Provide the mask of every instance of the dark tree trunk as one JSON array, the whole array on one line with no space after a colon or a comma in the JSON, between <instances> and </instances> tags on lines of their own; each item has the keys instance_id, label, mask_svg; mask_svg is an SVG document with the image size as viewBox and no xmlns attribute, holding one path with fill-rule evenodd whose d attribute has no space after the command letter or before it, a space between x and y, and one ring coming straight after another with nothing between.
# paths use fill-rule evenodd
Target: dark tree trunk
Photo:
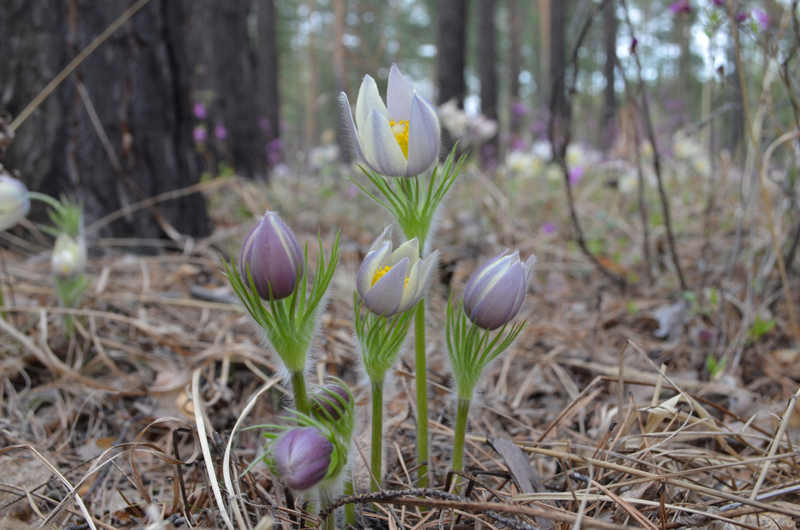
<instances>
[{"instance_id":1,"label":"dark tree trunk","mask_svg":"<svg viewBox=\"0 0 800 530\"><path fill-rule=\"evenodd\" d=\"M567 0L550 2L550 26L549 30L550 40L549 70L550 80L550 108L555 117L554 127L554 133L557 137L563 134L569 112L566 96L565 75L566 63L565 36Z\"/></svg>"},{"instance_id":2,"label":"dark tree trunk","mask_svg":"<svg viewBox=\"0 0 800 530\"><path fill-rule=\"evenodd\" d=\"M496 0L479 0L478 13L479 19L478 23L479 27L479 75L481 86L480 92L481 106L481 113L485 116L496 121L498 116L497 109L497 88L496 57L495 10ZM481 159L484 165L492 165L497 163L497 135L494 138L487 140L481 148Z\"/></svg>"},{"instance_id":3,"label":"dark tree trunk","mask_svg":"<svg viewBox=\"0 0 800 530\"><path fill-rule=\"evenodd\" d=\"M519 6L519 0L509 0L508 4L509 24L510 31L509 68L509 92L512 103L518 100L520 87L519 82L519 77L522 69L521 46L522 33L521 26L521 16Z\"/></svg>"},{"instance_id":4,"label":"dark tree trunk","mask_svg":"<svg viewBox=\"0 0 800 530\"><path fill-rule=\"evenodd\" d=\"M346 69L345 58L345 49L343 41L345 20L345 7L344 0L333 0L334 24L333 60L334 87L337 94L344 92L348 95L348 100L353 101L347 87ZM340 158L341 162L347 164L352 160L352 151L353 147L348 133L345 128L339 127L337 130L337 144L339 148Z\"/></svg>"},{"instance_id":5,"label":"dark tree trunk","mask_svg":"<svg viewBox=\"0 0 800 530\"><path fill-rule=\"evenodd\" d=\"M725 145L730 152L735 155L740 149L742 141L744 137L745 125L745 119L743 97L743 93L741 85L735 57L735 49L731 45L727 51L729 70L725 71L726 76L726 80L723 97L735 106L726 115L725 120L725 126L726 132L724 141Z\"/></svg>"},{"instance_id":6,"label":"dark tree trunk","mask_svg":"<svg viewBox=\"0 0 800 530\"><path fill-rule=\"evenodd\" d=\"M192 140L191 102L188 88L190 68L186 53L186 16L180 3L173 0L153 0L96 50L17 131L17 140L11 144L5 163L10 169L20 169L29 187L54 195L65 192L84 200L87 224L138 200L198 183L199 170ZM82 0L6 0L0 4L0 95L0 105L16 115L48 81L125 10L128 4ZM199 237L208 233L208 217L202 196L195 194L158 204L165 220L181 233ZM115 236L160 237L163 231L150 211L145 209L131 213L100 230L102 234ZM120 165L116 167L99 138L104 133ZM89 116L95 111L102 131L98 131ZM81 97L78 87L83 85L86 97Z\"/></svg>"},{"instance_id":7,"label":"dark tree trunk","mask_svg":"<svg viewBox=\"0 0 800 530\"><path fill-rule=\"evenodd\" d=\"M274 152L277 146L273 142L280 138L280 121L279 74L277 24L274 0L258 0L258 86L263 119L262 126L265 145L272 145L270 152Z\"/></svg>"},{"instance_id":8,"label":"dark tree trunk","mask_svg":"<svg viewBox=\"0 0 800 530\"><path fill-rule=\"evenodd\" d=\"M438 65L439 103L441 104L455 98L462 109L466 90L464 74L465 62L467 11L467 0L440 0L439 4L438 25Z\"/></svg>"},{"instance_id":9,"label":"dark tree trunk","mask_svg":"<svg viewBox=\"0 0 800 530\"><path fill-rule=\"evenodd\" d=\"M604 93L604 105L600 130L600 145L606 150L612 148L616 135L616 120L617 104L615 88L615 74L617 29L616 2L611 0L605 5L603 15L604 42L606 61L603 69L606 82Z\"/></svg>"}]
</instances>

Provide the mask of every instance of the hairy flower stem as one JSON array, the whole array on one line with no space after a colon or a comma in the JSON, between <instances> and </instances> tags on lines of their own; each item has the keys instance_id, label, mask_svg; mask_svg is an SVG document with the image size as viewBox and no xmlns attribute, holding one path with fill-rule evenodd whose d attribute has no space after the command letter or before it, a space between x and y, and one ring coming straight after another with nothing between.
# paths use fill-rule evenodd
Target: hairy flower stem
<instances>
[{"instance_id":1,"label":"hairy flower stem","mask_svg":"<svg viewBox=\"0 0 800 530\"><path fill-rule=\"evenodd\" d=\"M327 509L333 502L335 497L329 489L325 488L320 488L319 493L320 500L319 513L321 513ZM328 515L322 523L321 530L336 530L335 523L335 511Z\"/></svg>"},{"instance_id":2,"label":"hairy flower stem","mask_svg":"<svg viewBox=\"0 0 800 530\"><path fill-rule=\"evenodd\" d=\"M417 403L417 434L418 456L418 487L423 488L428 487L428 407L426 358L425 345L425 303L424 299L419 302L415 316L415 368Z\"/></svg>"},{"instance_id":3,"label":"hairy flower stem","mask_svg":"<svg viewBox=\"0 0 800 530\"><path fill-rule=\"evenodd\" d=\"M463 467L464 448L467 422L471 400L460 399L458 400L454 442L452 469L454 471L461 471Z\"/></svg>"},{"instance_id":4,"label":"hairy flower stem","mask_svg":"<svg viewBox=\"0 0 800 530\"><path fill-rule=\"evenodd\" d=\"M382 453L383 423L382 419L383 407L383 382L376 382L372 381L372 429L371 452L371 471L374 477L370 490L372 492L380 491L381 487L382 473Z\"/></svg>"},{"instance_id":5,"label":"hairy flower stem","mask_svg":"<svg viewBox=\"0 0 800 530\"><path fill-rule=\"evenodd\" d=\"M344 506L345 520L345 528L349 528L349 526L355 526L355 503L349 503ZM352 473L352 468L347 468L347 477L344 484L343 491L343 496L351 496L355 494Z\"/></svg>"},{"instance_id":6,"label":"hairy flower stem","mask_svg":"<svg viewBox=\"0 0 800 530\"><path fill-rule=\"evenodd\" d=\"M296 410L301 413L307 415L310 413L310 405L307 393L305 380L303 372L291 372L291 384L295 402L294 405Z\"/></svg>"}]
</instances>

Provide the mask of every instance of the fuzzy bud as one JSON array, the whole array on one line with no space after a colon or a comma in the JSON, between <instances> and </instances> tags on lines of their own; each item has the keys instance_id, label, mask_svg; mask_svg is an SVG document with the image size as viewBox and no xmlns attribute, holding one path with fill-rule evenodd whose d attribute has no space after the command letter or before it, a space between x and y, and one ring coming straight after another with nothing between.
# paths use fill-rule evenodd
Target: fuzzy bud
<instances>
[{"instance_id":1,"label":"fuzzy bud","mask_svg":"<svg viewBox=\"0 0 800 530\"><path fill-rule=\"evenodd\" d=\"M277 471L291 489L298 491L308 490L318 484L327 474L331 461L334 445L318 430L312 427L294 428L287 432L275 442L272 451L273 460Z\"/></svg>"},{"instance_id":2,"label":"fuzzy bud","mask_svg":"<svg viewBox=\"0 0 800 530\"><path fill-rule=\"evenodd\" d=\"M497 329L511 321L519 311L527 289L527 284L530 273L536 260L535 256L531 256L524 265L520 260L518 251L511 255L505 257L506 250L482 266L472 277L467 285L464 296L464 310L468 318L476 325L487 330Z\"/></svg>"},{"instance_id":3,"label":"fuzzy bud","mask_svg":"<svg viewBox=\"0 0 800 530\"><path fill-rule=\"evenodd\" d=\"M303 254L295 235L284 223L276 213L268 211L260 222L251 231L245 240L241 250L239 264L241 268L240 273L245 285L250 285L247 273L248 266L259 297L266 300L278 300L291 296L299 279L304 271Z\"/></svg>"},{"instance_id":4,"label":"fuzzy bud","mask_svg":"<svg viewBox=\"0 0 800 530\"><path fill-rule=\"evenodd\" d=\"M310 396L311 410L314 416L321 420L328 420L337 421L342 417L350 403L350 392L339 384L331 383L320 387Z\"/></svg>"}]
</instances>

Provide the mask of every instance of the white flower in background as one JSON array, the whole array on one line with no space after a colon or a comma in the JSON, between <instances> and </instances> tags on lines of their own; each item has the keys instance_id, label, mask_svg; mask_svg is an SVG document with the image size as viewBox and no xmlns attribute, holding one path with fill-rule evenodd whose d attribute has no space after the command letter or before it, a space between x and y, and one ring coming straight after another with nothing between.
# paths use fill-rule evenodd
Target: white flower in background
<instances>
[{"instance_id":1,"label":"white flower in background","mask_svg":"<svg viewBox=\"0 0 800 530\"><path fill-rule=\"evenodd\" d=\"M30 201L27 188L21 181L7 174L0 164L0 230L5 230L14 226L23 218L26 216L30 208Z\"/></svg>"},{"instance_id":2,"label":"white flower in background","mask_svg":"<svg viewBox=\"0 0 800 530\"><path fill-rule=\"evenodd\" d=\"M687 137L683 137L675 142L673 148L673 152L676 159L688 161L695 157L700 155L701 153L696 141Z\"/></svg>"},{"instance_id":3,"label":"white flower in background","mask_svg":"<svg viewBox=\"0 0 800 530\"><path fill-rule=\"evenodd\" d=\"M470 118L463 110L459 109L455 99L442 104L439 108L439 113L443 125L454 138L461 139L466 137L470 126Z\"/></svg>"},{"instance_id":4,"label":"white flower in background","mask_svg":"<svg viewBox=\"0 0 800 530\"><path fill-rule=\"evenodd\" d=\"M51 256L51 272L55 277L63 279L73 278L82 273L85 269L87 261L87 253L85 239L82 237L78 237L77 241L66 233L61 233L56 239Z\"/></svg>"},{"instance_id":5,"label":"white flower in background","mask_svg":"<svg viewBox=\"0 0 800 530\"><path fill-rule=\"evenodd\" d=\"M474 117L470 125L470 135L475 143L479 144L487 141L493 138L497 134L498 128L497 121L488 118L481 114Z\"/></svg>"},{"instance_id":6,"label":"white flower in background","mask_svg":"<svg viewBox=\"0 0 800 530\"><path fill-rule=\"evenodd\" d=\"M552 144L548 141L541 141L541 140L534 143L532 147L532 152L534 156L538 158L543 162L549 162L552 157Z\"/></svg>"}]
</instances>

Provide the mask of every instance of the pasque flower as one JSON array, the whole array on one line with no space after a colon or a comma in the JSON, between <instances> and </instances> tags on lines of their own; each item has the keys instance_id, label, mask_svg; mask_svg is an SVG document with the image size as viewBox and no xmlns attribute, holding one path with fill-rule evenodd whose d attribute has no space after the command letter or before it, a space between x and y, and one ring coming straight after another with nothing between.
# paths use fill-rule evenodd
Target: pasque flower
<instances>
[{"instance_id":1,"label":"pasque flower","mask_svg":"<svg viewBox=\"0 0 800 530\"><path fill-rule=\"evenodd\" d=\"M84 271L87 260L87 254L85 241L81 236L76 239L65 233L61 233L56 239L51 256L51 272L55 277L63 279L72 278L80 274Z\"/></svg>"},{"instance_id":2,"label":"pasque flower","mask_svg":"<svg viewBox=\"0 0 800 530\"><path fill-rule=\"evenodd\" d=\"M250 285L247 274L248 267L258 294L264 300L278 300L288 297L294 292L298 279L303 273L303 254L296 237L275 212L268 211L263 218L251 231L245 240L241 250L239 264L241 268L241 275L246 285Z\"/></svg>"},{"instance_id":3,"label":"pasque flower","mask_svg":"<svg viewBox=\"0 0 800 530\"><path fill-rule=\"evenodd\" d=\"M467 285L464 296L464 310L468 318L479 327L486 330L494 330L510 322L518 313L525 295L528 279L536 260L535 256L531 256L524 265L520 260L518 251L511 255L506 255L507 249L485 264L472 276Z\"/></svg>"},{"instance_id":4,"label":"pasque flower","mask_svg":"<svg viewBox=\"0 0 800 530\"><path fill-rule=\"evenodd\" d=\"M21 181L8 175L0 165L0 230L5 230L14 226L23 218L26 216L30 208L30 201L27 188Z\"/></svg>"},{"instance_id":5,"label":"pasque flower","mask_svg":"<svg viewBox=\"0 0 800 530\"><path fill-rule=\"evenodd\" d=\"M354 121L347 96L343 92L340 98L355 148L359 156L371 170L388 177L412 177L426 171L437 159L440 143L440 124L434 108L427 100L417 93L415 88L393 64L389 75L386 105L382 100L374 79L368 75L364 78L358 94Z\"/></svg>"},{"instance_id":6,"label":"pasque flower","mask_svg":"<svg viewBox=\"0 0 800 530\"><path fill-rule=\"evenodd\" d=\"M360 268L357 281L357 289L367 308L374 314L389 317L414 307L422 298L432 275L433 267L438 258L438 249L423 260L419 260L419 242L415 237L393 251L391 236L392 229L389 225L373 244Z\"/></svg>"},{"instance_id":7,"label":"pasque flower","mask_svg":"<svg viewBox=\"0 0 800 530\"><path fill-rule=\"evenodd\" d=\"M308 427L291 429L275 441L272 447L272 457L276 470L290 488L296 491L303 491L312 488L325 478L331 465L334 446L332 442L316 428Z\"/></svg>"},{"instance_id":8,"label":"pasque flower","mask_svg":"<svg viewBox=\"0 0 800 530\"><path fill-rule=\"evenodd\" d=\"M311 412L318 419L323 420L338 421L347 411L350 406L351 400L351 394L345 387L337 383L330 383L317 388L310 396Z\"/></svg>"}]
</instances>

